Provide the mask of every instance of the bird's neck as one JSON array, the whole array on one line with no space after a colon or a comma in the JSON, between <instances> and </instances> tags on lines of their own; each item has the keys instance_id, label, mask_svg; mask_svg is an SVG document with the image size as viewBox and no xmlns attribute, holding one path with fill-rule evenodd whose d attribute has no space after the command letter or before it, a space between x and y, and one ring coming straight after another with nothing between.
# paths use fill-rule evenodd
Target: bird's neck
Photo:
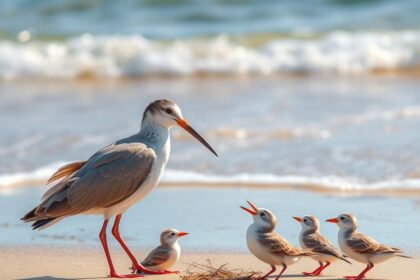
<instances>
[{"instance_id":1,"label":"bird's neck","mask_svg":"<svg viewBox=\"0 0 420 280\"><path fill-rule=\"evenodd\" d=\"M166 248L169 249L174 249L177 245L178 247L178 241L174 241L176 242L170 242L172 243L166 242L161 242L161 246Z\"/></svg>"},{"instance_id":2,"label":"bird's neck","mask_svg":"<svg viewBox=\"0 0 420 280\"><path fill-rule=\"evenodd\" d=\"M262 233L269 233L274 231L275 227L276 226L269 227L264 226L254 223L253 226L257 232Z\"/></svg>"},{"instance_id":3,"label":"bird's neck","mask_svg":"<svg viewBox=\"0 0 420 280\"><path fill-rule=\"evenodd\" d=\"M149 118L143 120L139 134L142 139L146 145L152 148L156 151L159 152L163 150L166 144L169 144L170 136L169 132L169 128L164 127L156 122Z\"/></svg>"},{"instance_id":4,"label":"bird's neck","mask_svg":"<svg viewBox=\"0 0 420 280\"><path fill-rule=\"evenodd\" d=\"M355 233L356 233L356 229L355 227L353 228L340 228L339 233L340 234L347 238L348 237L349 237Z\"/></svg>"},{"instance_id":5,"label":"bird's neck","mask_svg":"<svg viewBox=\"0 0 420 280\"><path fill-rule=\"evenodd\" d=\"M317 229L304 229L306 230L302 230L302 235L305 236L310 234L319 233L319 230Z\"/></svg>"}]
</instances>

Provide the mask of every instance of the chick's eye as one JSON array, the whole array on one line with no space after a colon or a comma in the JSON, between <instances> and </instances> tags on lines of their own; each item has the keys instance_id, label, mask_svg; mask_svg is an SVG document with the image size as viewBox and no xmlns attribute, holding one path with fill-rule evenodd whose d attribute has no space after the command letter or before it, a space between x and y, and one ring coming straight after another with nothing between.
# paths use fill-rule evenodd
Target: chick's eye
<instances>
[{"instance_id":1,"label":"chick's eye","mask_svg":"<svg viewBox=\"0 0 420 280\"><path fill-rule=\"evenodd\" d=\"M172 112L172 109L168 108L164 110L166 111L165 112L168 114L172 114L173 110Z\"/></svg>"}]
</instances>

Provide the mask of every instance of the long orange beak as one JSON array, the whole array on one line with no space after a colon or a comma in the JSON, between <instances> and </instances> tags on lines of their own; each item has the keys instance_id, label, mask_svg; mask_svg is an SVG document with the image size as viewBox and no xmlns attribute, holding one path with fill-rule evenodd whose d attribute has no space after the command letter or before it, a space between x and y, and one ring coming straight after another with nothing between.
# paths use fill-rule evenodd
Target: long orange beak
<instances>
[{"instance_id":1,"label":"long orange beak","mask_svg":"<svg viewBox=\"0 0 420 280\"><path fill-rule=\"evenodd\" d=\"M178 235L178 237L182 237L187 235L190 233L184 232L180 232L176 235Z\"/></svg>"},{"instance_id":2,"label":"long orange beak","mask_svg":"<svg viewBox=\"0 0 420 280\"><path fill-rule=\"evenodd\" d=\"M184 119L177 119L176 121L178 125L184 129L194 137L200 142L216 156L218 157L218 155L214 150L207 142L207 141L198 134Z\"/></svg>"},{"instance_id":3,"label":"long orange beak","mask_svg":"<svg viewBox=\"0 0 420 280\"><path fill-rule=\"evenodd\" d=\"M302 220L302 218L298 217L293 217L293 219L297 220L295 221L301 222Z\"/></svg>"},{"instance_id":4,"label":"long orange beak","mask_svg":"<svg viewBox=\"0 0 420 280\"><path fill-rule=\"evenodd\" d=\"M249 201L246 202L251 206L253 210L247 208L242 206L240 206L241 208L249 213L254 216L257 215L257 211L258 211L257 207L252 203Z\"/></svg>"},{"instance_id":5,"label":"long orange beak","mask_svg":"<svg viewBox=\"0 0 420 280\"><path fill-rule=\"evenodd\" d=\"M330 218L332 219L327 219L326 222L334 223L338 223L339 222L337 218Z\"/></svg>"}]
</instances>

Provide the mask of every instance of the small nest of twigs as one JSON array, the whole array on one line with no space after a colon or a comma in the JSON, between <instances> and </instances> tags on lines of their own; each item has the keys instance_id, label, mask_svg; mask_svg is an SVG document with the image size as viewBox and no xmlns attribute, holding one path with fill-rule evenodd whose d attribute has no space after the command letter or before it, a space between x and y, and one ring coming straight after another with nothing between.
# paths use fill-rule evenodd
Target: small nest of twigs
<instances>
[{"instance_id":1,"label":"small nest of twigs","mask_svg":"<svg viewBox=\"0 0 420 280\"><path fill-rule=\"evenodd\" d=\"M260 272L239 270L238 269L232 270L227 268L227 264L222 265L218 267L213 267L210 260L207 260L207 264L203 264L195 263L189 264L189 267L185 273L180 276L180 280L251 280L258 279L261 273ZM191 269L198 270L193 272Z\"/></svg>"}]
</instances>

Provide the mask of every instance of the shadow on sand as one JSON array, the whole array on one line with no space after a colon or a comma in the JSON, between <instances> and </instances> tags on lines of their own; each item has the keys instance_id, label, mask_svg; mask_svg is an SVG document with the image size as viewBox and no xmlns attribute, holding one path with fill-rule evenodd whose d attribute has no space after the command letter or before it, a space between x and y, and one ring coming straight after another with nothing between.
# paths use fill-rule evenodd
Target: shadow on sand
<instances>
[{"instance_id":1,"label":"shadow on sand","mask_svg":"<svg viewBox=\"0 0 420 280\"><path fill-rule=\"evenodd\" d=\"M41 277L36 277L24 278L14 279L17 280L88 280L101 279L105 277L97 277L79 278L65 278L49 276L39 276Z\"/></svg>"}]
</instances>

